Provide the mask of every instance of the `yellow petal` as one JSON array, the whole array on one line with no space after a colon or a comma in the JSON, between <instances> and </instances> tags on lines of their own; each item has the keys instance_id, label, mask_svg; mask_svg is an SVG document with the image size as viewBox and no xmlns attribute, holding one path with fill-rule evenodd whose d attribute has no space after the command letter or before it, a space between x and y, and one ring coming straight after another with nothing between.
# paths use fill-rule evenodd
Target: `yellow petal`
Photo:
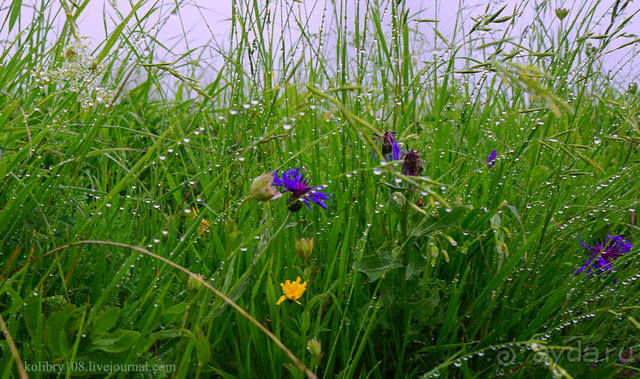
<instances>
[{"instance_id":1,"label":"yellow petal","mask_svg":"<svg viewBox=\"0 0 640 379\"><path fill-rule=\"evenodd\" d=\"M302 303L297 300L293 300L300 305L304 305Z\"/></svg>"},{"instance_id":2,"label":"yellow petal","mask_svg":"<svg viewBox=\"0 0 640 379\"><path fill-rule=\"evenodd\" d=\"M287 297L283 295L283 297L282 295L276 303L276 305L280 305L281 303L287 299Z\"/></svg>"}]
</instances>

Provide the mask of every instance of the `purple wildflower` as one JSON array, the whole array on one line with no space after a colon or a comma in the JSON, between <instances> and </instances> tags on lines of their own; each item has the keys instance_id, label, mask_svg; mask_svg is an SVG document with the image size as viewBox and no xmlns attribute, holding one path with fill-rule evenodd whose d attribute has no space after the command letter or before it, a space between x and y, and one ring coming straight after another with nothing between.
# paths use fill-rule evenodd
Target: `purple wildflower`
<instances>
[{"instance_id":1,"label":"purple wildflower","mask_svg":"<svg viewBox=\"0 0 640 379\"><path fill-rule=\"evenodd\" d=\"M423 161L419 153L415 150L410 150L402 156L403 161L402 172L404 175L411 176L416 176L420 174L423 170L424 166L423 165Z\"/></svg>"},{"instance_id":2,"label":"purple wildflower","mask_svg":"<svg viewBox=\"0 0 640 379\"><path fill-rule=\"evenodd\" d=\"M326 209L328 209L324 202L325 201L331 199L330 195L322 192L316 191L314 186L310 186L307 179L303 177L304 169L301 171L298 169L290 169L283 173L281 179L277 171L273 173L273 186L279 186L284 188L283 192L291 192L291 197L287 200L287 204L290 211L295 212L301 208L303 202L311 209L310 201L315 203Z\"/></svg>"},{"instance_id":3,"label":"purple wildflower","mask_svg":"<svg viewBox=\"0 0 640 379\"><path fill-rule=\"evenodd\" d=\"M375 133L376 139L381 138L382 146L378 145L384 157L388 160L399 160L403 152L402 151L398 142L396 141L395 136L396 132L385 131L382 135Z\"/></svg>"},{"instance_id":4,"label":"purple wildflower","mask_svg":"<svg viewBox=\"0 0 640 379\"><path fill-rule=\"evenodd\" d=\"M632 348L628 348L619 353L620 359L619 364L623 366L629 366L633 365L637 362L640 357L638 356L634 356ZM632 376L636 376L636 371L632 369L634 367L629 367L618 372L625 377Z\"/></svg>"},{"instance_id":5,"label":"purple wildflower","mask_svg":"<svg viewBox=\"0 0 640 379\"><path fill-rule=\"evenodd\" d=\"M487 155L486 163L487 161L487 166L488 168L492 168L495 164L496 156L497 158L497 153L495 149L493 149L492 148L491 153L488 157Z\"/></svg>"},{"instance_id":6,"label":"purple wildflower","mask_svg":"<svg viewBox=\"0 0 640 379\"><path fill-rule=\"evenodd\" d=\"M633 248L632 244L624 239L619 235L614 236L608 235L604 241L599 241L593 246L589 246L583 243L578 234L579 241L586 250L589 257L583 266L575 271L575 276L586 270L587 274L587 277L591 277L591 272L592 270L598 275L612 269L612 262L616 260L624 254L628 252Z\"/></svg>"}]
</instances>

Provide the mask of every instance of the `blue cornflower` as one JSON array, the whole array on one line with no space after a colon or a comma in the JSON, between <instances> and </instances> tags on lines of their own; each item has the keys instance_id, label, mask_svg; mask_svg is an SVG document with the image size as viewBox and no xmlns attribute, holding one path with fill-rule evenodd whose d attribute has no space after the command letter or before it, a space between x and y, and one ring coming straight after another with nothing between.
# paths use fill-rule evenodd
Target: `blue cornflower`
<instances>
[{"instance_id":1,"label":"blue cornflower","mask_svg":"<svg viewBox=\"0 0 640 379\"><path fill-rule=\"evenodd\" d=\"M614 236L608 235L604 241L599 241L593 246L589 246L583 243L578 235L579 240L583 247L588 251L589 257L583 266L574 272L576 275L586 270L587 274L587 277L591 277L591 272L592 270L598 275L612 269L612 262L618 259L619 257L628 252L633 248L632 244L624 239L619 235Z\"/></svg>"},{"instance_id":2,"label":"blue cornflower","mask_svg":"<svg viewBox=\"0 0 640 379\"><path fill-rule=\"evenodd\" d=\"M314 186L310 186L307 179L303 177L304 170L294 169L290 169L283 173L281 179L277 171L273 173L273 186L279 186L284 188L283 192L291 192L291 197L287 200L287 204L290 211L295 212L301 208L303 202L311 209L310 201L315 203L326 209L328 209L324 202L325 201L331 199L330 195L320 191L316 191Z\"/></svg>"},{"instance_id":3,"label":"blue cornflower","mask_svg":"<svg viewBox=\"0 0 640 379\"><path fill-rule=\"evenodd\" d=\"M395 160L399 160L403 153L398 142L396 141L395 136L396 132L385 131L382 135L375 133L376 139L380 138L382 142L382 147L378 142L378 147L379 147L383 155L386 159L390 161Z\"/></svg>"},{"instance_id":4,"label":"blue cornflower","mask_svg":"<svg viewBox=\"0 0 640 379\"><path fill-rule=\"evenodd\" d=\"M486 163L487 161L487 166L488 168L492 168L495 164L496 156L497 158L497 153L495 149L493 149L492 148L491 153L488 157L487 155Z\"/></svg>"}]
</instances>

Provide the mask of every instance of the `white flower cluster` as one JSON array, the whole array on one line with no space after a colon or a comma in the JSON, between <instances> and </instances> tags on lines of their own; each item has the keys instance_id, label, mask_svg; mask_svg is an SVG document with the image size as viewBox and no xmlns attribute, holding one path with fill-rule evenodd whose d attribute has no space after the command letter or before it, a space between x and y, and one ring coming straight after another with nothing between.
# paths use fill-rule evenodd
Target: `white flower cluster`
<instances>
[{"instance_id":1,"label":"white flower cluster","mask_svg":"<svg viewBox=\"0 0 640 379\"><path fill-rule=\"evenodd\" d=\"M63 63L59 68L42 73L40 79L41 84L54 82L68 90L78 94L78 101L84 109L89 108L96 104L103 103L109 105L113 96L113 91L100 85L101 79L101 73L103 73L105 68L103 64L99 63L90 55L88 46L78 39L67 46L64 52L65 59Z\"/></svg>"}]
</instances>

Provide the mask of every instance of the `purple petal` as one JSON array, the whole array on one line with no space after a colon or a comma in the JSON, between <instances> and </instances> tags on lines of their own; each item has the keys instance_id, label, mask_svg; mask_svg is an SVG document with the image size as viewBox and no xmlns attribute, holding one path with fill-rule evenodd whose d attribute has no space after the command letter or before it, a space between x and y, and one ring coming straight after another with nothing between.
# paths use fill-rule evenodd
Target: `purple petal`
<instances>
[{"instance_id":1,"label":"purple petal","mask_svg":"<svg viewBox=\"0 0 640 379\"><path fill-rule=\"evenodd\" d=\"M272 185L277 186L284 186L284 184L282 180L279 177L278 171L276 170L273 174L273 181Z\"/></svg>"},{"instance_id":2,"label":"purple petal","mask_svg":"<svg viewBox=\"0 0 640 379\"><path fill-rule=\"evenodd\" d=\"M486 162L488 163L489 167L493 167L494 163L495 165L495 160L497 156L497 152L494 148L493 150L492 148L491 153L489 156L487 156Z\"/></svg>"},{"instance_id":3,"label":"purple petal","mask_svg":"<svg viewBox=\"0 0 640 379\"><path fill-rule=\"evenodd\" d=\"M314 191L314 188L324 188L322 187L313 187L308 184L308 180L303 177L304 169L289 169L282 174L282 180L277 171L273 173L273 185L284 187L284 192L292 192L291 201L303 201L310 210L311 206L309 200L317 204L326 209L327 207L324 201L331 199L331 195L318 191Z\"/></svg>"},{"instance_id":4,"label":"purple petal","mask_svg":"<svg viewBox=\"0 0 640 379\"><path fill-rule=\"evenodd\" d=\"M308 201L305 197L302 197L301 200L306 204L309 209L310 210L311 210L311 206Z\"/></svg>"},{"instance_id":5,"label":"purple petal","mask_svg":"<svg viewBox=\"0 0 640 379\"><path fill-rule=\"evenodd\" d=\"M308 196L309 200L319 205L325 209L327 209L327 207L323 200L327 200L331 197L321 192L311 192Z\"/></svg>"},{"instance_id":6,"label":"purple petal","mask_svg":"<svg viewBox=\"0 0 640 379\"><path fill-rule=\"evenodd\" d=\"M585 244L581 239L579 235L579 234L577 235L580 242L585 249L589 250L593 250L594 248L595 247L591 247Z\"/></svg>"},{"instance_id":7,"label":"purple petal","mask_svg":"<svg viewBox=\"0 0 640 379\"><path fill-rule=\"evenodd\" d=\"M398 143L393 136L390 133L389 138L392 148L392 154L393 160L399 160L402 154L402 151Z\"/></svg>"}]
</instances>

